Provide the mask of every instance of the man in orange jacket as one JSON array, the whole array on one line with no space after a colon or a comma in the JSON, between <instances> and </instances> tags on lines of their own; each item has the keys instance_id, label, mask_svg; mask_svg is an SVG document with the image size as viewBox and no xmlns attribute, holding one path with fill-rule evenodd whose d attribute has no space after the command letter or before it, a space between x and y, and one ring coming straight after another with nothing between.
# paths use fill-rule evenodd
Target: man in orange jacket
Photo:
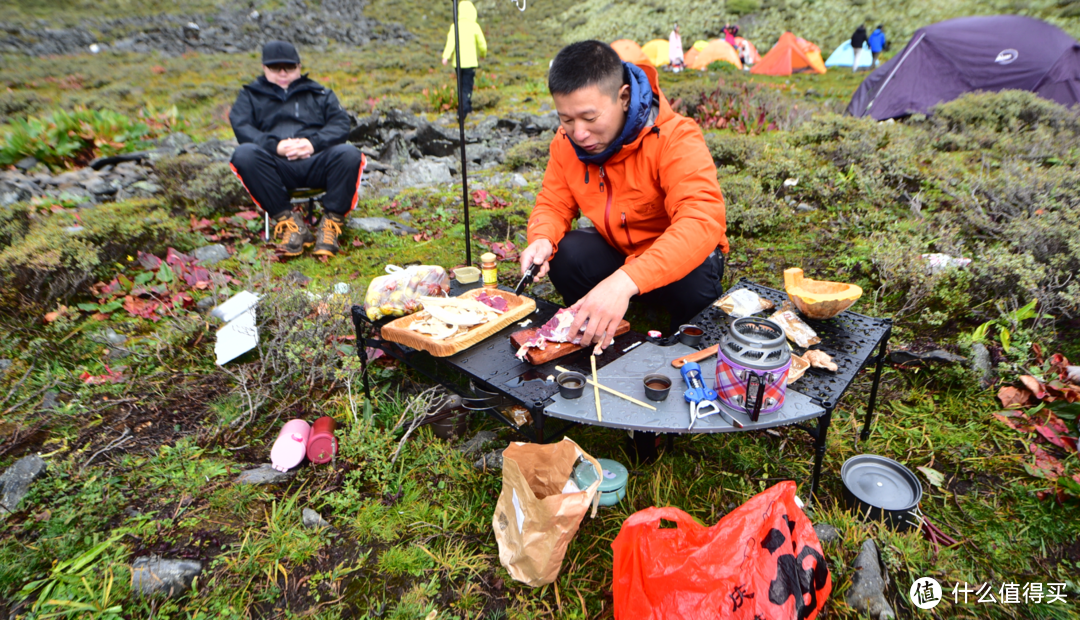
<instances>
[{"instance_id":1,"label":"man in orange jacket","mask_svg":"<svg viewBox=\"0 0 1080 620\"><path fill-rule=\"evenodd\" d=\"M632 299L665 306L671 314L673 328L694 316L722 295L723 254L727 254L725 207L713 161L697 123L675 113L658 87L655 67L625 63L610 46L598 41L583 41L566 46L556 57L549 71L549 88L562 124L550 146L550 160L528 226L528 246L520 257L523 274L532 264L541 265L537 278L550 273L554 286L577 313L570 334L585 326L580 343L608 346ZM570 231L571 223L580 213L589 218L596 227Z\"/></svg>"}]
</instances>

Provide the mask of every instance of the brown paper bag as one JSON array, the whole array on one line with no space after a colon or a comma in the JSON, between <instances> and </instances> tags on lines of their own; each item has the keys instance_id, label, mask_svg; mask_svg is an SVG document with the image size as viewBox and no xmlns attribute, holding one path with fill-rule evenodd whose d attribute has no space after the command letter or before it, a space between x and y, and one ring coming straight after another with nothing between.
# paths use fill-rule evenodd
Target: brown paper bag
<instances>
[{"instance_id":1,"label":"brown paper bag","mask_svg":"<svg viewBox=\"0 0 1080 620\"><path fill-rule=\"evenodd\" d=\"M577 531L581 520L590 507L595 518L599 497L598 487L602 478L602 468L596 459L586 453L572 440L564 438L560 443L546 445L514 442L503 451L503 485L493 518L493 528L498 545L500 561L514 579L535 587L553 582L559 573L567 547ZM575 493L562 493L575 465L583 458L596 468L597 480L587 488Z\"/></svg>"}]
</instances>

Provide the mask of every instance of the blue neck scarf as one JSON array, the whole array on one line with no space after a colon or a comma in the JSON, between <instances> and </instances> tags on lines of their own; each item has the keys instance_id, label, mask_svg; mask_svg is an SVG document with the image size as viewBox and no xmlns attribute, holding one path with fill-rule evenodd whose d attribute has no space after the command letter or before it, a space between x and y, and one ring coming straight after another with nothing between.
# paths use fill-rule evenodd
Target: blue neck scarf
<instances>
[{"instance_id":1,"label":"blue neck scarf","mask_svg":"<svg viewBox=\"0 0 1080 620\"><path fill-rule=\"evenodd\" d=\"M630 102L626 120L622 131L618 137L607 149L597 154L591 154L570 141L578 157L583 163L600 166L621 150L623 146L634 141L640 132L648 122L653 100L653 93L647 76L643 70L632 64L624 61L624 82L628 82L631 88L630 93Z\"/></svg>"}]
</instances>

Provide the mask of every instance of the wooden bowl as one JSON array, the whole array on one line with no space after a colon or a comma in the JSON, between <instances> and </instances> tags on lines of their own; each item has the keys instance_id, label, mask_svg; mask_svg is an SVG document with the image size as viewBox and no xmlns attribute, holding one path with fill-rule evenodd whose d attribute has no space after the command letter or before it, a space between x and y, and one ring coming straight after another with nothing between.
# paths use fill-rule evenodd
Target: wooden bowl
<instances>
[{"instance_id":1,"label":"wooden bowl","mask_svg":"<svg viewBox=\"0 0 1080 620\"><path fill-rule=\"evenodd\" d=\"M784 271L785 288L788 295L799 311L808 318L822 320L831 318L852 306L862 296L862 289L855 285L836 282L812 280L803 276L803 270L798 268L790 268Z\"/></svg>"}]
</instances>

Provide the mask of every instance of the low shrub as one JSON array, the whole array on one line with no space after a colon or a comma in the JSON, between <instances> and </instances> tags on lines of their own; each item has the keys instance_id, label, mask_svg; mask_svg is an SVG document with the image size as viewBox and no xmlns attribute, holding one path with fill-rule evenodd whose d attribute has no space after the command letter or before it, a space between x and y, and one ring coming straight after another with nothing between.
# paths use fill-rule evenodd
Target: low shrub
<instances>
[{"instance_id":1,"label":"low shrub","mask_svg":"<svg viewBox=\"0 0 1080 620\"><path fill-rule=\"evenodd\" d=\"M482 110L495 108L502 98L496 90L481 90L473 93L472 100L472 106L474 110Z\"/></svg>"},{"instance_id":2,"label":"low shrub","mask_svg":"<svg viewBox=\"0 0 1080 620\"><path fill-rule=\"evenodd\" d=\"M784 214L788 212L786 205L773 194L765 190L759 180L750 174L724 174L735 171L729 168L721 169L720 183L726 206L726 218L729 235L752 237L764 231L771 230L782 223Z\"/></svg>"},{"instance_id":3,"label":"low shrub","mask_svg":"<svg viewBox=\"0 0 1080 620\"><path fill-rule=\"evenodd\" d=\"M717 167L730 166L739 170L744 169L751 162L760 157L764 147L761 140L755 139L749 136L727 132L711 131L705 133L705 141Z\"/></svg>"},{"instance_id":4,"label":"low shrub","mask_svg":"<svg viewBox=\"0 0 1080 620\"><path fill-rule=\"evenodd\" d=\"M0 124L8 123L18 118L22 118L36 113L48 106L50 102L46 99L32 92L20 91L9 91L0 93Z\"/></svg>"},{"instance_id":5,"label":"low shrub","mask_svg":"<svg viewBox=\"0 0 1080 620\"><path fill-rule=\"evenodd\" d=\"M146 147L149 139L153 136L149 125L141 120L133 120L121 114L107 110L88 110L84 108L78 108L73 111L56 110L43 117L29 117L13 121L0 146L0 166L11 165L28 156L32 156L54 169L66 167L73 164L83 165L95 157L133 151Z\"/></svg>"},{"instance_id":6,"label":"low shrub","mask_svg":"<svg viewBox=\"0 0 1080 620\"><path fill-rule=\"evenodd\" d=\"M254 208L251 198L226 162L213 162L208 157L197 154L184 154L179 156L165 158L155 161L154 165L165 191L165 203L176 212L180 210L197 217L206 217L231 211Z\"/></svg>"},{"instance_id":7,"label":"low shrub","mask_svg":"<svg viewBox=\"0 0 1080 620\"><path fill-rule=\"evenodd\" d=\"M10 311L39 311L87 290L90 284L108 275L113 263L123 261L139 252L160 253L169 245L181 250L191 249L193 242L184 231L188 222L174 218L156 201L139 200L127 202L110 203L79 211L78 221L67 210L47 215L29 215L30 223L27 231L0 252L0 306Z\"/></svg>"},{"instance_id":8,"label":"low shrub","mask_svg":"<svg viewBox=\"0 0 1080 620\"><path fill-rule=\"evenodd\" d=\"M541 136L521 141L508 149L504 161L504 166L511 171L527 168L542 169L546 168L550 152L551 139L545 136Z\"/></svg>"}]
</instances>

